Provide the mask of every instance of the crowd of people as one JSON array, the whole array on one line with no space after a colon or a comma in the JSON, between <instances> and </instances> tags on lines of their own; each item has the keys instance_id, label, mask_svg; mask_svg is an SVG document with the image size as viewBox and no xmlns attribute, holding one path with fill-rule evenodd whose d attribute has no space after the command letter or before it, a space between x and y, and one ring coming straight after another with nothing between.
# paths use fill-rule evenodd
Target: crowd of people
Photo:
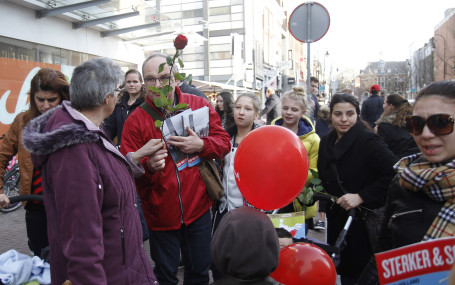
<instances>
[{"instance_id":1,"label":"crowd of people","mask_svg":"<svg viewBox=\"0 0 455 285\"><path fill-rule=\"evenodd\" d=\"M295 87L279 96L272 88L268 88L263 109L256 93L245 93L235 97L228 91L217 93L215 106L185 81L174 80L176 66L170 66L165 54L153 53L144 61L141 72L133 69L124 73L117 64L106 58L91 59L75 68L70 84L60 71L42 68L31 81L29 110L17 115L0 147L0 191L2 187L4 170L9 160L17 154L21 173L21 194L39 194L44 196L44 203L27 202L25 206L29 246L34 255L40 256L48 249L53 284L165 284L178 284L177 272L180 265L184 265L184 284L210 284L210 270L215 284L279 284L269 276L277 268L280 248L293 242L288 232L275 228L264 211L255 208L245 200L236 182L234 163L236 151L246 136L260 126L257 122L264 117L265 124L286 128L300 138L309 158L307 186L317 172L325 192L334 198L334 205L324 204L304 205L298 198L277 211L286 213L306 210L306 229L327 230L327 243L334 246L351 209L375 209L385 207L385 218L378 244L372 244L359 210L352 221L337 269L342 284L356 284L366 268L374 266L370 261L374 253L428 240L455 235L454 181L455 177L455 81L435 82L422 89L412 105L401 95L393 94L380 98L380 85L371 85L371 96L361 104L350 92L341 92L332 96L328 105L318 103L318 78L311 78L311 91L306 95L304 88ZM168 86L166 97L173 107L182 104L193 110L208 108L209 135L200 137L188 127L188 136L172 136L165 142L162 138L162 130L158 122L179 114L185 110L176 108L171 111L154 103L164 85ZM171 146L186 155L197 154L201 159L215 160L225 195L218 201L213 201L206 192L206 185L197 166L178 169L168 150ZM148 238L153 268L142 246ZM0 207L8 206L9 198L0 192Z\"/></svg>"}]
</instances>

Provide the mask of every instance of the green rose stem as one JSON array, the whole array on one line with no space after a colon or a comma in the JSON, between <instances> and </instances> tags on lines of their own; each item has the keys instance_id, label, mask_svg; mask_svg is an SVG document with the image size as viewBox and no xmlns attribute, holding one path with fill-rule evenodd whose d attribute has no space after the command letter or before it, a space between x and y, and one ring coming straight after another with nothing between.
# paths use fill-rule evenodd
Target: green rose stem
<instances>
[{"instance_id":1,"label":"green rose stem","mask_svg":"<svg viewBox=\"0 0 455 285\"><path fill-rule=\"evenodd\" d=\"M187 45L188 39L184 36L180 34L174 39L174 47L177 49L173 57L169 56L166 58L166 62L162 63L159 67L158 74L164 70L164 65L167 64L170 68L169 79L162 88L158 88L155 86L149 86L148 88L153 91L160 94L160 97L154 99L154 104L156 107L164 110L164 118L166 119L169 115L178 110L188 109L188 103L180 103L174 106L173 106L173 98L169 99L168 100L167 96L172 90L171 84L172 72L174 65L177 59L181 69L184 67L183 61L179 58L183 53L182 49ZM174 73L174 79L181 81L187 80L191 84L192 80L192 76L190 73L187 77L185 73ZM156 120L155 125L161 132L161 141L165 140L164 139L163 134L163 122L160 120Z\"/></svg>"}]
</instances>

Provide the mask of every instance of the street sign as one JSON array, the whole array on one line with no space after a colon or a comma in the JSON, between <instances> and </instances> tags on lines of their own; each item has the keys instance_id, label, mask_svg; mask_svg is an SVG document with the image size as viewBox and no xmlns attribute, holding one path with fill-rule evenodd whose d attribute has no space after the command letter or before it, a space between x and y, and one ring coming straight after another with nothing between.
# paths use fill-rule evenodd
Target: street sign
<instances>
[{"instance_id":1,"label":"street sign","mask_svg":"<svg viewBox=\"0 0 455 285\"><path fill-rule=\"evenodd\" d=\"M289 24L289 29L292 35L299 41L309 43L317 41L323 37L327 32L330 25L330 17L328 12L326 8L320 4L316 2L307 2L298 6L292 13L290 17Z\"/></svg>"},{"instance_id":2,"label":"street sign","mask_svg":"<svg viewBox=\"0 0 455 285\"><path fill-rule=\"evenodd\" d=\"M326 8L317 2L307 2L298 6L291 14L289 21L289 29L293 37L294 37L299 41L307 43L307 96L309 100L311 97L311 88L310 79L311 75L310 70L310 43L314 42L322 38L327 32L330 25L330 17Z\"/></svg>"}]
</instances>

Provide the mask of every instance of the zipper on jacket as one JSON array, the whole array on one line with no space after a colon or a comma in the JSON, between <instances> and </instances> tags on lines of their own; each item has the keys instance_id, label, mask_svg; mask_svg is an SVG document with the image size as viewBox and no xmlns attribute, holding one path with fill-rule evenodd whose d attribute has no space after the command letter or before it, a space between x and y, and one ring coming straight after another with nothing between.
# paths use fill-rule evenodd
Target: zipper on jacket
<instances>
[{"instance_id":1,"label":"zipper on jacket","mask_svg":"<svg viewBox=\"0 0 455 285\"><path fill-rule=\"evenodd\" d=\"M423 210L421 209L416 209L418 210L413 210L399 213L393 214L390 218L388 224L388 228L391 228L391 226L393 222L393 220L401 216L409 214L418 213L422 213Z\"/></svg>"},{"instance_id":2,"label":"zipper on jacket","mask_svg":"<svg viewBox=\"0 0 455 285\"><path fill-rule=\"evenodd\" d=\"M121 235L122 251L122 265L125 265L125 244L124 229L122 228L120 229Z\"/></svg>"},{"instance_id":3,"label":"zipper on jacket","mask_svg":"<svg viewBox=\"0 0 455 285\"><path fill-rule=\"evenodd\" d=\"M175 165L176 176L178 184L178 196L180 205L181 213L181 224L183 224L184 223L183 218L183 205L181 197L181 185L178 172L179 172L177 167Z\"/></svg>"}]
</instances>

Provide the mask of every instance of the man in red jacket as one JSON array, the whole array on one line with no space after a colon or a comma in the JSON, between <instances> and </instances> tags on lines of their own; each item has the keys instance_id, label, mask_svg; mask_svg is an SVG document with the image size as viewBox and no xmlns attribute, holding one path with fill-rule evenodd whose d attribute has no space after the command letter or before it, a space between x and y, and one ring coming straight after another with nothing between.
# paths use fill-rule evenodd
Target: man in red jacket
<instances>
[{"instance_id":1,"label":"man in red jacket","mask_svg":"<svg viewBox=\"0 0 455 285\"><path fill-rule=\"evenodd\" d=\"M152 156L143 159L138 167L142 166L145 170L145 174L136 178L136 187L141 199L144 213L150 232L150 248L151 256L155 263L155 272L160 284L178 284L177 274L181 251L185 267L184 284L208 284L209 280L211 228L210 208L213 202L207 194L205 185L201 178L197 167L186 167L179 172L167 148L157 152ZM201 158L212 159L224 157L230 151L230 137L223 129L218 115L211 105L203 98L181 92L173 76L174 72L169 65L165 64L162 72L158 73L160 64L166 63L166 55L154 53L145 60L142 67L147 91L145 103L163 116L164 111L154 105L153 100L161 96L147 87L153 86L160 88L170 83L172 90L166 98L174 100L174 104L187 103L193 111L205 106L209 107L209 135L200 139L192 130L188 137L174 136L167 144L178 148L185 154L197 153ZM121 143L121 150L124 155L137 150L153 138L161 138L161 132L155 125L155 120L142 108L137 108L128 118L125 123Z\"/></svg>"}]
</instances>

